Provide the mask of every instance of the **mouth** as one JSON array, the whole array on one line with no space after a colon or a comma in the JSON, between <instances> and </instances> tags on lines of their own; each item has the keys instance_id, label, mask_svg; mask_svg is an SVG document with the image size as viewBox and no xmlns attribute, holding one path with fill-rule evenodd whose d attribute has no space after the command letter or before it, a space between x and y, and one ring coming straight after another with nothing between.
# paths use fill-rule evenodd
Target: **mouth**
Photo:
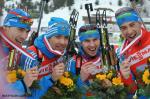
<instances>
[{"instance_id":1,"label":"mouth","mask_svg":"<svg viewBox=\"0 0 150 99\"><path fill-rule=\"evenodd\" d=\"M89 52L89 53L94 54L95 54L97 49L95 48L88 48Z\"/></svg>"},{"instance_id":2,"label":"mouth","mask_svg":"<svg viewBox=\"0 0 150 99\"><path fill-rule=\"evenodd\" d=\"M136 34L128 36L129 39L133 39L136 38Z\"/></svg>"},{"instance_id":3,"label":"mouth","mask_svg":"<svg viewBox=\"0 0 150 99\"><path fill-rule=\"evenodd\" d=\"M23 41L20 41L17 39L14 40L19 44L22 45Z\"/></svg>"},{"instance_id":4,"label":"mouth","mask_svg":"<svg viewBox=\"0 0 150 99\"><path fill-rule=\"evenodd\" d=\"M56 50L61 51L59 52L64 52L65 48L61 46L56 46Z\"/></svg>"}]
</instances>

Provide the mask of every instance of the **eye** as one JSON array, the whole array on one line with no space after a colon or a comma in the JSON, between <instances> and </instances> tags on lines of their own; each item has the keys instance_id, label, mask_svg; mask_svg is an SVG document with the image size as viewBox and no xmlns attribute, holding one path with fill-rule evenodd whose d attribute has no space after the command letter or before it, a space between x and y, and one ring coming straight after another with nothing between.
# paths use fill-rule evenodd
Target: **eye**
<instances>
[{"instance_id":1,"label":"eye","mask_svg":"<svg viewBox=\"0 0 150 99\"><path fill-rule=\"evenodd\" d=\"M86 40L83 42L89 43L90 41L91 40Z\"/></svg>"},{"instance_id":2,"label":"eye","mask_svg":"<svg viewBox=\"0 0 150 99\"><path fill-rule=\"evenodd\" d=\"M97 41L99 39L94 38L96 39L93 39L93 41Z\"/></svg>"},{"instance_id":3,"label":"eye","mask_svg":"<svg viewBox=\"0 0 150 99\"><path fill-rule=\"evenodd\" d=\"M69 39L69 36L65 36L65 39Z\"/></svg>"},{"instance_id":4,"label":"eye","mask_svg":"<svg viewBox=\"0 0 150 99\"><path fill-rule=\"evenodd\" d=\"M131 23L130 26L130 27L134 27L135 25L135 23Z\"/></svg>"},{"instance_id":5,"label":"eye","mask_svg":"<svg viewBox=\"0 0 150 99\"><path fill-rule=\"evenodd\" d=\"M59 35L58 36L54 36L59 39L60 38L62 37Z\"/></svg>"},{"instance_id":6,"label":"eye","mask_svg":"<svg viewBox=\"0 0 150 99\"><path fill-rule=\"evenodd\" d=\"M128 28L124 26L123 26L119 28L122 30L124 30Z\"/></svg>"}]
</instances>

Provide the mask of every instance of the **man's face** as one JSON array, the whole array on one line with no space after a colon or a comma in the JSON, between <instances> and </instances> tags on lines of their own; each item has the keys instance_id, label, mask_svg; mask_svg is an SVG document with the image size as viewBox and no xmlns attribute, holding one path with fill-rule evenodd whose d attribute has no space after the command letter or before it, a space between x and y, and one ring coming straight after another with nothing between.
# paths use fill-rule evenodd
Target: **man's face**
<instances>
[{"instance_id":1,"label":"man's face","mask_svg":"<svg viewBox=\"0 0 150 99\"><path fill-rule=\"evenodd\" d=\"M122 32L124 37L130 42L135 39L135 38L141 34L141 23L139 22L126 22L128 23L124 23L120 28Z\"/></svg>"},{"instance_id":2,"label":"man's face","mask_svg":"<svg viewBox=\"0 0 150 99\"><path fill-rule=\"evenodd\" d=\"M6 34L12 41L21 46L21 45L26 38L27 38L29 31L26 30L26 29L14 27L5 27Z\"/></svg>"},{"instance_id":3,"label":"man's face","mask_svg":"<svg viewBox=\"0 0 150 99\"><path fill-rule=\"evenodd\" d=\"M54 36L48 39L49 42L53 50L55 50L59 51L63 53L66 47L67 47L68 41L68 37L62 36L64 35L60 35L58 36Z\"/></svg>"},{"instance_id":4,"label":"man's face","mask_svg":"<svg viewBox=\"0 0 150 99\"><path fill-rule=\"evenodd\" d=\"M85 52L85 53L91 57L95 56L97 53L97 52L99 49L98 50L100 42L99 39L94 38L90 38L86 40L81 43Z\"/></svg>"}]
</instances>

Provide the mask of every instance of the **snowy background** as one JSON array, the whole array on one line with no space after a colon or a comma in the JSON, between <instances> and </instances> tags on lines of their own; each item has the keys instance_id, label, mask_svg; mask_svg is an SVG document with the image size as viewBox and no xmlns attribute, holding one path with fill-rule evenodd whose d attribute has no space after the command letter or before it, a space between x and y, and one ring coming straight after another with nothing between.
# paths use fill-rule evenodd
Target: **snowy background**
<instances>
[{"instance_id":1,"label":"snowy background","mask_svg":"<svg viewBox=\"0 0 150 99\"><path fill-rule=\"evenodd\" d=\"M74 8L75 9L78 11L79 11L79 16L77 26L77 30L78 32L78 28L84 24L86 23L83 21L83 17L86 16L87 16L87 11L85 9L85 4L90 3L92 3L93 7L93 9L98 8L109 8L113 10L114 12L111 12L107 13L108 16L111 16L113 21L115 21L114 14L114 13L118 8L125 6L131 6L131 5L129 1L130 0L74 0L74 3L70 8L66 6L60 7L60 8L50 12L48 14L44 13L43 12L43 17L41 23L41 29L40 33L43 33L45 31L45 27L49 26L48 25L48 21L49 21L51 17L60 17L65 19L69 21L70 15ZM147 27L150 28L150 10L149 11L150 5L150 1L148 0L138 0L143 2L142 3L137 5L138 6L139 6L141 13L142 19L147 22ZM115 40L119 38L119 34L120 32L118 26L115 24L111 24L110 26L109 24L108 30L110 30L112 34L113 37L112 40ZM14 5L16 8L17 6L16 2L20 2L20 0L8 0L5 2L5 6ZM39 18L35 19L34 18L34 22L31 29L36 31L38 26L39 20ZM2 15L0 22L1 20L0 25L2 25L2 22L7 13L8 12L4 11L3 16ZM55 0L49 0L48 5L52 5L53 7L53 1ZM91 12L90 11L91 17L94 14L96 14L95 10ZM32 2L36 2L41 0L32 0ZM97 1L99 1L99 4L97 5L94 3ZM118 2L120 1L123 3L120 5L118 5ZM116 41L111 41L114 42L118 42Z\"/></svg>"}]
</instances>

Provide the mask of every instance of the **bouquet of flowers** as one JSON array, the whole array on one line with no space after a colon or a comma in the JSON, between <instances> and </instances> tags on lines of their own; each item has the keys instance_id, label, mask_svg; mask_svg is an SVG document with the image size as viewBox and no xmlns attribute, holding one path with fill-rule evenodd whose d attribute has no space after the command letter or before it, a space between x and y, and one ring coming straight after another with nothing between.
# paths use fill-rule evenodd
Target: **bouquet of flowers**
<instances>
[{"instance_id":1,"label":"bouquet of flowers","mask_svg":"<svg viewBox=\"0 0 150 99\"><path fill-rule=\"evenodd\" d=\"M7 72L7 81L10 83L12 83L19 79L23 79L24 75L25 77L26 72L23 70L20 69L16 70L11 70Z\"/></svg>"},{"instance_id":2,"label":"bouquet of flowers","mask_svg":"<svg viewBox=\"0 0 150 99\"><path fill-rule=\"evenodd\" d=\"M24 70L20 69L13 69L15 70L11 70L7 71L7 77L6 75L7 79L6 77L8 83L13 83L17 81L18 80L19 80L23 79L26 74L26 72ZM30 88L33 89L40 89L39 82L38 80L37 80L33 82Z\"/></svg>"},{"instance_id":3,"label":"bouquet of flowers","mask_svg":"<svg viewBox=\"0 0 150 99\"><path fill-rule=\"evenodd\" d=\"M143 72L139 72L141 73L139 74L142 79L142 83L138 85L139 88L135 94L135 96L143 96L150 97L150 65L148 68L147 66ZM141 76L141 74L142 74L142 75Z\"/></svg>"},{"instance_id":4,"label":"bouquet of flowers","mask_svg":"<svg viewBox=\"0 0 150 99\"><path fill-rule=\"evenodd\" d=\"M77 77L73 76L70 72L65 72L63 76L55 83L53 87L49 88L48 92L41 98L44 99L55 99L53 98L59 99L61 96L61 99L79 99L81 97L81 93L79 92L77 87L75 83L76 83L76 81Z\"/></svg>"},{"instance_id":5,"label":"bouquet of flowers","mask_svg":"<svg viewBox=\"0 0 150 99\"><path fill-rule=\"evenodd\" d=\"M91 80L91 84L89 88L89 91L94 95L99 98L106 99L116 99L116 96L119 99L126 99L127 95L127 90L124 85L122 81L121 82L121 77L117 75L118 73L114 70L109 70L109 71L104 73L100 73L96 74L96 76Z\"/></svg>"}]
</instances>

